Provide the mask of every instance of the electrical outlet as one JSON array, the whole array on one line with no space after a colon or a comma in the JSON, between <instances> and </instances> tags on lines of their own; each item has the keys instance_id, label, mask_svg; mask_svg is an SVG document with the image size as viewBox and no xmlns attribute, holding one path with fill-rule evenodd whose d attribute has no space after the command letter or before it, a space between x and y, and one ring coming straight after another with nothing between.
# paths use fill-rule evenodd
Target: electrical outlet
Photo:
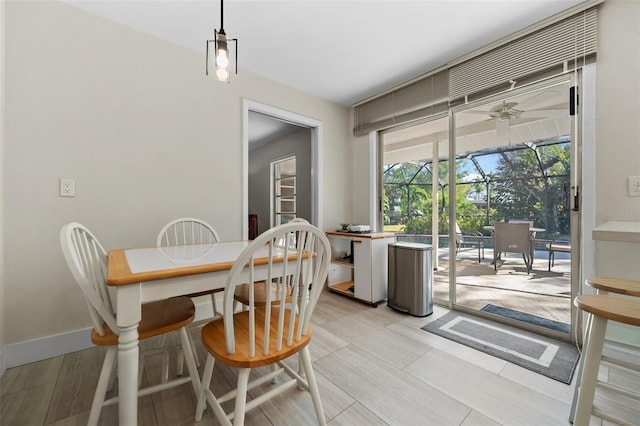
<instances>
[{"instance_id":1,"label":"electrical outlet","mask_svg":"<svg viewBox=\"0 0 640 426\"><path fill-rule=\"evenodd\" d=\"M60 181L59 192L61 197L74 197L75 195L75 181L72 179L61 178Z\"/></svg>"},{"instance_id":2,"label":"electrical outlet","mask_svg":"<svg viewBox=\"0 0 640 426\"><path fill-rule=\"evenodd\" d=\"M629 196L640 196L640 176L629 176L628 179L628 188Z\"/></svg>"}]
</instances>

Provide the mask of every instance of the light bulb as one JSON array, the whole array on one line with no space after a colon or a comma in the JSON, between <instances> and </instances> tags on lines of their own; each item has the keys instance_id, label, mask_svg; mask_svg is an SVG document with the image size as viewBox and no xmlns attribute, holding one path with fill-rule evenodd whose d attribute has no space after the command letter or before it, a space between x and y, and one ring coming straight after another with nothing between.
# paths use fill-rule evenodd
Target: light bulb
<instances>
[{"instance_id":1,"label":"light bulb","mask_svg":"<svg viewBox=\"0 0 640 426\"><path fill-rule=\"evenodd\" d=\"M225 67L218 67L216 71L216 75L219 81L227 81L229 76L229 73L227 68Z\"/></svg>"},{"instance_id":2,"label":"light bulb","mask_svg":"<svg viewBox=\"0 0 640 426\"><path fill-rule=\"evenodd\" d=\"M216 63L218 67L225 67L225 68L229 65L229 61L227 51L223 49L218 49L218 50L216 58Z\"/></svg>"}]
</instances>

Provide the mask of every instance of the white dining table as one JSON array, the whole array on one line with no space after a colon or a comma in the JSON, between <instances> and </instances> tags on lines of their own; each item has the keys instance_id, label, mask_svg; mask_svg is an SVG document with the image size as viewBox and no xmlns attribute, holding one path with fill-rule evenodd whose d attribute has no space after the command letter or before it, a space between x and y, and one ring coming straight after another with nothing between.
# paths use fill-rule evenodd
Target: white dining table
<instances>
[{"instance_id":1,"label":"white dining table","mask_svg":"<svg viewBox=\"0 0 640 426\"><path fill-rule=\"evenodd\" d=\"M119 330L118 359L119 424L128 426L137 425L138 398L137 393L138 385L139 355L138 325L141 319L141 304L149 302L186 294L191 294L225 287L229 271L240 254L250 243L250 241L217 242L217 243L154 248L119 249L109 251L107 265L107 282L115 292L117 311L116 317ZM267 278L259 276L268 268L262 268L258 258L255 269L256 279ZM269 248L264 246L264 258L259 252L257 256L267 262ZM196 387L199 388L200 378L195 378Z\"/></svg>"}]
</instances>

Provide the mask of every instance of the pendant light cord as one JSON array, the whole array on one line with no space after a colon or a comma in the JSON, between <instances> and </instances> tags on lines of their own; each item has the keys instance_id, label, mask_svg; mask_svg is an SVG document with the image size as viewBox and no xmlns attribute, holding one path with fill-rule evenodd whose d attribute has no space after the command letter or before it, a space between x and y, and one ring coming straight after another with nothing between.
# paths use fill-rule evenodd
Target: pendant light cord
<instances>
[{"instance_id":1,"label":"pendant light cord","mask_svg":"<svg viewBox=\"0 0 640 426\"><path fill-rule=\"evenodd\" d=\"M220 32L224 34L224 26L223 21L224 23L223 5L223 0L221 0L221 28L220 26L221 31Z\"/></svg>"}]
</instances>

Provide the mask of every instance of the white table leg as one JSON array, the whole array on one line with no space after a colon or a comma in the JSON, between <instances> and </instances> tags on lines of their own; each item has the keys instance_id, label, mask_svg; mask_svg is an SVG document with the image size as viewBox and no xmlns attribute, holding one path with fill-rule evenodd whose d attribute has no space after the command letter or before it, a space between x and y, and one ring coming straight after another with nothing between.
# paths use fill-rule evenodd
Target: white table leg
<instances>
[{"instance_id":1,"label":"white table leg","mask_svg":"<svg viewBox=\"0 0 640 426\"><path fill-rule=\"evenodd\" d=\"M119 423L122 425L137 425L138 400L137 396L138 388L139 353L137 324L120 329L118 359Z\"/></svg>"},{"instance_id":2,"label":"white table leg","mask_svg":"<svg viewBox=\"0 0 640 426\"><path fill-rule=\"evenodd\" d=\"M118 351L118 377L119 407L119 424L133 426L137 425L138 399L139 343L138 324L141 318L141 308L140 289L139 285L117 286L117 322L120 329Z\"/></svg>"}]
</instances>

